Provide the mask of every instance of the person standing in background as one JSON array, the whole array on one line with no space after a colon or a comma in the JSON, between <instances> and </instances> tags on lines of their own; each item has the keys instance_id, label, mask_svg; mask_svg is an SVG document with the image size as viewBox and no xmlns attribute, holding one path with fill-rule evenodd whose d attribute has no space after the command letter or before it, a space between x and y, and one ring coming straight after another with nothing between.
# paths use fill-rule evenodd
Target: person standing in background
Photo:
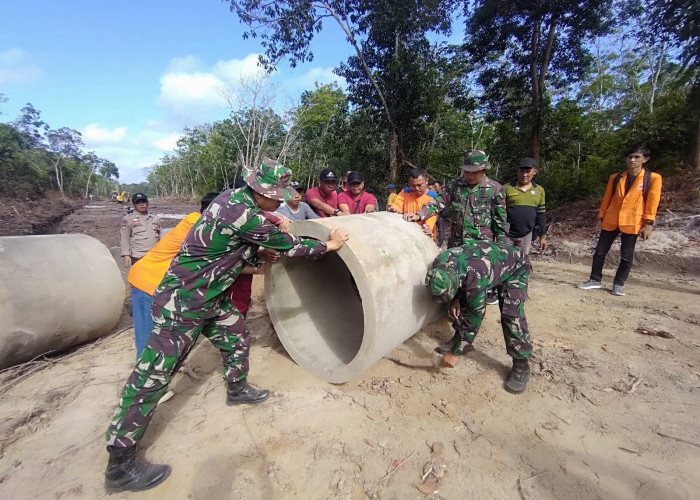
<instances>
[{"instance_id":1,"label":"person standing in background","mask_svg":"<svg viewBox=\"0 0 700 500\"><path fill-rule=\"evenodd\" d=\"M341 214L339 209L337 200L338 194L336 190L338 178L334 171L329 168L324 168L320 174L320 182L318 187L308 189L306 193L305 200L314 210L320 217L324 217L337 216Z\"/></svg>"},{"instance_id":2,"label":"person standing in background","mask_svg":"<svg viewBox=\"0 0 700 500\"><path fill-rule=\"evenodd\" d=\"M286 217L291 221L315 219L321 218L311 207L308 203L302 201L304 194L303 187L297 183L292 183L291 186L298 194L295 198L282 204L277 211L280 214Z\"/></svg>"},{"instance_id":3,"label":"person standing in background","mask_svg":"<svg viewBox=\"0 0 700 500\"><path fill-rule=\"evenodd\" d=\"M531 158L522 158L518 170L518 177L515 186L509 184L503 185L506 197L506 208L509 227L509 237L515 246L521 248L526 255L530 252L533 236L539 237L539 250L543 253L547 246L546 237L547 229L545 199L545 191L541 186L535 183L534 178L538 171L536 159Z\"/></svg>"},{"instance_id":4,"label":"person standing in background","mask_svg":"<svg viewBox=\"0 0 700 500\"><path fill-rule=\"evenodd\" d=\"M134 212L123 217L121 223L120 235L121 243L121 253L124 263L124 267L128 269L132 265L148 252L160 239L161 227L159 216L147 213L149 205L147 196L142 193L135 193L131 200L134 208Z\"/></svg>"},{"instance_id":5,"label":"person standing in background","mask_svg":"<svg viewBox=\"0 0 700 500\"><path fill-rule=\"evenodd\" d=\"M624 285L629 275L633 262L634 252L638 236L645 240L651 236L661 195L662 176L643 168L650 157L649 149L641 144L630 149L626 156L627 171L611 175L598 214L598 227L600 234L593 257L590 278L578 287L585 290L602 288L602 272L607 254L617 236L621 237L621 256L611 291L613 295L625 296Z\"/></svg>"},{"instance_id":6,"label":"person standing in background","mask_svg":"<svg viewBox=\"0 0 700 500\"><path fill-rule=\"evenodd\" d=\"M355 214L370 213L376 211L377 201L375 197L364 190L364 182L361 173L357 171L349 171L346 177L347 190L338 194L338 206L341 212L346 215Z\"/></svg>"}]
</instances>

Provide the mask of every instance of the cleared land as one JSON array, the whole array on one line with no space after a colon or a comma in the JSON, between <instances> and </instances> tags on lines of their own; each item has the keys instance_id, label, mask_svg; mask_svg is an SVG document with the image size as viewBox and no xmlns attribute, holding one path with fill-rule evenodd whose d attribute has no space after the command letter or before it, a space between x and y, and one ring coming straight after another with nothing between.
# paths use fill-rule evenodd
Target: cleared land
<instances>
[{"instance_id":1,"label":"cleared land","mask_svg":"<svg viewBox=\"0 0 700 500\"><path fill-rule=\"evenodd\" d=\"M476 341L476 348L453 369L434 370L433 346L451 335L446 321L428 326L354 381L333 387L305 373L287 356L270 325L262 294L262 279L256 277L249 327L257 339L252 348L251 382L274 391L268 403L254 407L226 407L219 355L203 338L171 385L176 397L158 407L141 449L151 461L171 463L173 476L155 490L138 494L138 498L245 499L295 498L342 499L477 498L482 499L695 498L700 487L700 289L695 275L656 272L651 265L633 271L625 297L614 297L606 290L583 292L574 286L588 277L588 265L537 258L526 310L534 342L533 377L525 393L515 397L502 389L509 370L496 308L489 308L484 326ZM0 498L96 498L104 496L103 473L107 458L103 435L134 360L133 336L127 307L116 333L63 356L18 367L0 374ZM106 203L104 209L83 208L68 217L58 229L91 233L111 246L118 226L120 210ZM186 214L192 207L153 201L155 211ZM137 498L137 494L121 494L110 498ZM590 242L580 243L582 252L590 251Z\"/></svg>"}]
</instances>

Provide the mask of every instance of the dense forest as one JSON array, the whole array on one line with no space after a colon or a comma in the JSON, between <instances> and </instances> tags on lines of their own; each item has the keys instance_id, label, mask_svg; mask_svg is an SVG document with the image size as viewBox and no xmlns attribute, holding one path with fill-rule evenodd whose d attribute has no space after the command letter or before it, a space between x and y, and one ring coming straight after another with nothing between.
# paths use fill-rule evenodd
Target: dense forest
<instances>
[{"instance_id":1,"label":"dense forest","mask_svg":"<svg viewBox=\"0 0 700 500\"><path fill-rule=\"evenodd\" d=\"M230 185L243 166L258 163L264 155L274 157L291 167L297 180L311 186L322 168L363 171L369 188L380 194L387 181L405 183L407 170L416 165L426 168L434 179L454 178L465 152L477 148L488 152L493 166L488 175L503 182L514 179L519 158L530 155L540 161L539 181L546 187L550 206L598 195L608 174L623 168L622 153L629 144L643 142L652 150L651 168L668 175L700 167L700 3L693 0L561 0L557 2L493 0L383 0L288 1L230 0L231 10L247 28L245 36L258 39L264 52L260 60L268 70L312 60L311 41L326 23L335 23L346 35L336 43L349 45L354 55L338 63L336 73L348 83L345 90L335 84L319 85L304 92L296 108L274 109L275 89L266 75L243 82L244 92L229 99L230 116L222 121L185 128L177 147L149 170L147 190L157 195L195 196ZM28 103L14 123L0 124L0 193L55 189L68 195L106 194L117 187L118 166L84 150L79 132L65 128L53 130L41 120L39 111ZM450 43L461 32L461 43Z\"/></svg>"}]
</instances>

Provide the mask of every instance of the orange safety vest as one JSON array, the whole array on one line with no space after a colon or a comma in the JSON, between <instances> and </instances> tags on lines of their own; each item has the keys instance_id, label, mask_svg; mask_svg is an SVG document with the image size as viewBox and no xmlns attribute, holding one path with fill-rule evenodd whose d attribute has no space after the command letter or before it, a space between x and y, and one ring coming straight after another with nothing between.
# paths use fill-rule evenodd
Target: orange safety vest
<instances>
[{"instance_id":1,"label":"orange safety vest","mask_svg":"<svg viewBox=\"0 0 700 500\"><path fill-rule=\"evenodd\" d=\"M426 204L432 201L436 201L432 197L426 194L418 196L413 192L405 192L401 191L390 206L399 212L403 214L410 213L417 213ZM436 227L437 215L434 215L427 218L426 220L417 222L421 227L424 223L430 226L433 231L433 240L436 241L437 237Z\"/></svg>"},{"instance_id":2,"label":"orange safety vest","mask_svg":"<svg viewBox=\"0 0 700 500\"><path fill-rule=\"evenodd\" d=\"M172 260L178 253L183 242L192 226L198 221L201 215L198 211L188 215L174 228L162 237L158 243L129 269L128 280L131 285L148 294L152 295L162 280L168 269Z\"/></svg>"},{"instance_id":3,"label":"orange safety vest","mask_svg":"<svg viewBox=\"0 0 700 500\"><path fill-rule=\"evenodd\" d=\"M625 192L628 172L622 173L617 184L615 180L618 174L612 174L609 179L604 197L601 203L598 218L602 220L602 230L612 231L617 229L626 234L638 234L644 225L644 221L654 221L660 200L662 181L661 175L651 172L650 181L646 201L643 192L643 182L645 169L641 169L631 186L629 192Z\"/></svg>"}]
</instances>

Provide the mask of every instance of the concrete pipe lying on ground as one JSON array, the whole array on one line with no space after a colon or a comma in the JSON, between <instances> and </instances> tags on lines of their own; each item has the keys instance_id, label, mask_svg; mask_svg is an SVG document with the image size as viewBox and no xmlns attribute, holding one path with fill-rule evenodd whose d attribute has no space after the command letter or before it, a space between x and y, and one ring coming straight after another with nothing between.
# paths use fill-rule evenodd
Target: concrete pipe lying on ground
<instances>
[{"instance_id":1,"label":"concrete pipe lying on ground","mask_svg":"<svg viewBox=\"0 0 700 500\"><path fill-rule=\"evenodd\" d=\"M332 383L347 382L360 374L427 324L439 318L444 308L432 298L424 283L425 273L440 249L423 233L417 224L404 221L400 215L384 212L294 222L291 227L292 234L326 241L332 228L343 227L349 231L350 239L339 252L331 252L316 260L282 258L269 269L265 281L266 303L275 329L284 347L295 362L319 378Z\"/></svg>"},{"instance_id":2,"label":"concrete pipe lying on ground","mask_svg":"<svg viewBox=\"0 0 700 500\"><path fill-rule=\"evenodd\" d=\"M80 234L0 237L0 369L27 361L45 353L63 350L109 333L119 320L125 299L125 287L119 270L108 248L94 238Z\"/></svg>"}]
</instances>

